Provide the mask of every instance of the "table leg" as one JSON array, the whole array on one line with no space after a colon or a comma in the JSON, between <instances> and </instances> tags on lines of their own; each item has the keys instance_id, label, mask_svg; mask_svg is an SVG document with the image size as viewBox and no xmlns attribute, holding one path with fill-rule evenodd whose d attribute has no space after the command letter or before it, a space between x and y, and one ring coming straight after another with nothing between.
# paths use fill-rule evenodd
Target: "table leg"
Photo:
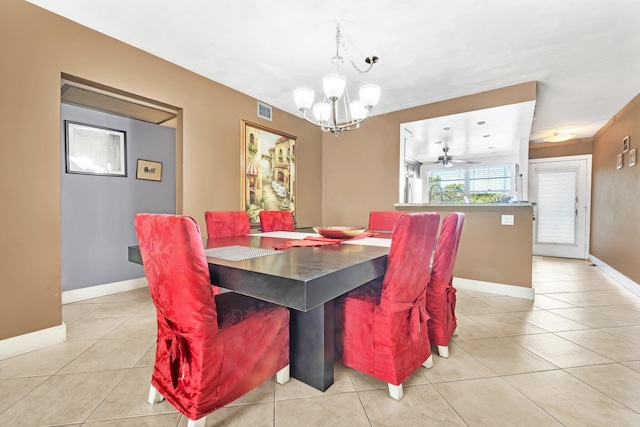
<instances>
[{"instance_id":1,"label":"table leg","mask_svg":"<svg viewBox=\"0 0 640 427\"><path fill-rule=\"evenodd\" d=\"M291 376L321 391L325 391L333 384L334 378L334 302L332 300L307 312L291 310L290 343L290 360Z\"/></svg>"}]
</instances>

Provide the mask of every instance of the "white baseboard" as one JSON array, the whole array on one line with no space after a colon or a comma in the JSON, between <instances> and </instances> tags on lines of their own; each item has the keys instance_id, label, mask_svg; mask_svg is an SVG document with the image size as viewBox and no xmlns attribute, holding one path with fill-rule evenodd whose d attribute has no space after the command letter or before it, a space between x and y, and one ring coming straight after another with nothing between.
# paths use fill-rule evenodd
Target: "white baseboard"
<instances>
[{"instance_id":1,"label":"white baseboard","mask_svg":"<svg viewBox=\"0 0 640 427\"><path fill-rule=\"evenodd\" d=\"M532 288L489 282L454 277L453 283L455 288L462 289L484 292L493 294L535 300L535 290Z\"/></svg>"},{"instance_id":2,"label":"white baseboard","mask_svg":"<svg viewBox=\"0 0 640 427\"><path fill-rule=\"evenodd\" d=\"M590 254L588 259L594 264L603 271L626 288L636 295L640 297L640 285L616 270L614 269L604 262L596 257Z\"/></svg>"},{"instance_id":3,"label":"white baseboard","mask_svg":"<svg viewBox=\"0 0 640 427\"><path fill-rule=\"evenodd\" d=\"M66 291L63 291L61 296L62 300L62 304L66 304L90 299L141 288L148 287L148 283L146 277L133 279L117 282Z\"/></svg>"},{"instance_id":4,"label":"white baseboard","mask_svg":"<svg viewBox=\"0 0 640 427\"><path fill-rule=\"evenodd\" d=\"M2 360L22 354L43 348L66 341L66 326L64 322L60 325L13 337L2 340L0 340L0 360Z\"/></svg>"}]
</instances>

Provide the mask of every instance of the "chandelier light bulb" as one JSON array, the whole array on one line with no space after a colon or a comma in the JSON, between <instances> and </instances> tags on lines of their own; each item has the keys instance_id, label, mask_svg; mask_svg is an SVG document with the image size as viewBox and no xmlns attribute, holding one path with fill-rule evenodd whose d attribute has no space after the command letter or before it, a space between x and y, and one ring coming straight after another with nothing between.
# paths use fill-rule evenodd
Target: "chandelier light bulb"
<instances>
[{"instance_id":1,"label":"chandelier light bulb","mask_svg":"<svg viewBox=\"0 0 640 427\"><path fill-rule=\"evenodd\" d=\"M323 77L323 86L326 97L331 100L334 101L340 98L343 94L345 90L346 82L344 76L337 74L330 74Z\"/></svg>"},{"instance_id":2,"label":"chandelier light bulb","mask_svg":"<svg viewBox=\"0 0 640 427\"><path fill-rule=\"evenodd\" d=\"M316 103L313 107L313 112L315 117L318 122L323 123L327 123L330 117L332 109L331 104L324 102L320 103Z\"/></svg>"},{"instance_id":3,"label":"chandelier light bulb","mask_svg":"<svg viewBox=\"0 0 640 427\"><path fill-rule=\"evenodd\" d=\"M302 87L304 88L299 88L294 91L294 98L297 108L303 111L310 109L313 104L315 94L313 89L308 88Z\"/></svg>"},{"instance_id":4,"label":"chandelier light bulb","mask_svg":"<svg viewBox=\"0 0 640 427\"><path fill-rule=\"evenodd\" d=\"M370 110L370 109L374 108L377 103L379 99L381 90L379 86L372 84L367 84L360 87L360 100L365 107Z\"/></svg>"},{"instance_id":5,"label":"chandelier light bulb","mask_svg":"<svg viewBox=\"0 0 640 427\"><path fill-rule=\"evenodd\" d=\"M357 100L352 102L351 101L350 107L352 118L355 120L361 120L365 119L368 115L368 111L365 107L361 101Z\"/></svg>"}]
</instances>

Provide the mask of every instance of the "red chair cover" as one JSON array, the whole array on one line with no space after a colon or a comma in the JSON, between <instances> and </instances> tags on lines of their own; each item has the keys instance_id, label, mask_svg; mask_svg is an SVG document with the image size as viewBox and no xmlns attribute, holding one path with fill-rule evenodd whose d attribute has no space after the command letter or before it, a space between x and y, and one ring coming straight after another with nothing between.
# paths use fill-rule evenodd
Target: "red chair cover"
<instances>
[{"instance_id":1,"label":"red chair cover","mask_svg":"<svg viewBox=\"0 0 640 427\"><path fill-rule=\"evenodd\" d=\"M383 279L373 281L350 292L336 301L336 359L347 366L394 385L399 385L421 365L431 354L429 339L426 324L428 316L426 310L426 286L430 273L429 261L433 252L440 216L437 212L402 214L397 221L393 231L386 272Z\"/></svg>"},{"instance_id":2,"label":"red chair cover","mask_svg":"<svg viewBox=\"0 0 640 427\"><path fill-rule=\"evenodd\" d=\"M138 214L135 218L135 227L151 296L156 307L158 328L155 360L151 383L165 399L189 419L196 420L231 402L259 385L289 363L289 311L285 308L230 292L214 296L198 225L191 217L157 214Z\"/></svg>"},{"instance_id":3,"label":"red chair cover","mask_svg":"<svg viewBox=\"0 0 640 427\"><path fill-rule=\"evenodd\" d=\"M237 236L250 234L250 226L248 214L242 211L205 211L205 221L207 230L208 238Z\"/></svg>"},{"instance_id":4,"label":"red chair cover","mask_svg":"<svg viewBox=\"0 0 640 427\"><path fill-rule=\"evenodd\" d=\"M262 232L281 231L294 231L295 229L293 217L290 211L260 211L259 215Z\"/></svg>"},{"instance_id":5,"label":"red chair cover","mask_svg":"<svg viewBox=\"0 0 640 427\"><path fill-rule=\"evenodd\" d=\"M397 220L404 212L398 211L370 211L369 218L368 229L372 230L385 231L392 231Z\"/></svg>"},{"instance_id":6,"label":"red chair cover","mask_svg":"<svg viewBox=\"0 0 640 427\"><path fill-rule=\"evenodd\" d=\"M430 343L442 346L447 346L457 326L455 313L456 297L456 290L452 285L454 267L465 218L465 213L450 213L444 218L438 239L434 256L431 277L427 289L427 310L430 316L428 324Z\"/></svg>"}]
</instances>

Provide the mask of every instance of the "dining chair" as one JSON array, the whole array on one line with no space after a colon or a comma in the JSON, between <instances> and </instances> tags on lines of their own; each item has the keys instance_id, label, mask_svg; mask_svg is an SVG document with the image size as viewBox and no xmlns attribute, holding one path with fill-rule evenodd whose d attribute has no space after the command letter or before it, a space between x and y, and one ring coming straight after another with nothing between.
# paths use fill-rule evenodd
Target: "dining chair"
<instances>
[{"instance_id":1,"label":"dining chair","mask_svg":"<svg viewBox=\"0 0 640 427\"><path fill-rule=\"evenodd\" d=\"M260 211L259 216L262 232L281 231L294 231L295 227L293 217L291 211L280 211L277 210L273 211Z\"/></svg>"},{"instance_id":2,"label":"dining chair","mask_svg":"<svg viewBox=\"0 0 640 427\"><path fill-rule=\"evenodd\" d=\"M403 397L402 382L422 365L429 368L433 365L427 328L426 287L430 274L429 261L433 252L440 216L437 212L402 213L395 224L392 234L386 269L384 276L357 288L336 300L335 359L347 366L388 383L389 393L392 398L399 400Z\"/></svg>"},{"instance_id":3,"label":"dining chair","mask_svg":"<svg viewBox=\"0 0 640 427\"><path fill-rule=\"evenodd\" d=\"M449 358L449 350L448 345L452 336L457 334L457 322L455 313L456 297L456 290L453 285L453 273L459 245L465 219L465 213L453 213L447 214L443 220L433 259L431 277L427 286L427 298L426 305L430 318L428 322L428 327L430 342L437 345L439 356Z\"/></svg>"},{"instance_id":4,"label":"dining chair","mask_svg":"<svg viewBox=\"0 0 640 427\"><path fill-rule=\"evenodd\" d=\"M134 223L151 297L156 308L157 320L157 338L155 359L149 395L149 403L153 404L165 399L188 419L188 427L204 427L206 416L250 391L275 374L277 383L283 384L289 380L289 312L286 308L231 292L213 295L208 266L198 225L192 218L185 216L140 213L135 216Z\"/></svg>"},{"instance_id":5,"label":"dining chair","mask_svg":"<svg viewBox=\"0 0 640 427\"><path fill-rule=\"evenodd\" d=\"M400 211L371 211L369 215L368 230L384 231L392 231L397 220L404 212Z\"/></svg>"},{"instance_id":6,"label":"dining chair","mask_svg":"<svg viewBox=\"0 0 640 427\"><path fill-rule=\"evenodd\" d=\"M245 235L250 233L250 226L249 217L247 213L243 211L205 211L205 223L206 225L208 238L227 237Z\"/></svg>"}]
</instances>

